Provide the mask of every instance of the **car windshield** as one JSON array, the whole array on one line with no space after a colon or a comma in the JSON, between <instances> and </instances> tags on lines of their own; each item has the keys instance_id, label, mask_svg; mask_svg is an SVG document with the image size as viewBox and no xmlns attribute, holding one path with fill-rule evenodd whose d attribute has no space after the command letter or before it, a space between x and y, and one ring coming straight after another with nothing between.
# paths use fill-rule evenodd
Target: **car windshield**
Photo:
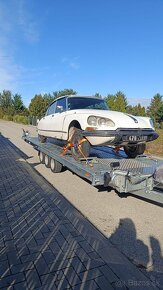
<instances>
[{"instance_id":1,"label":"car windshield","mask_svg":"<svg viewBox=\"0 0 163 290\"><path fill-rule=\"evenodd\" d=\"M101 99L94 98L78 97L70 97L72 98L68 98L68 110L83 109L95 109L104 110L108 110L108 107L105 101Z\"/></svg>"}]
</instances>

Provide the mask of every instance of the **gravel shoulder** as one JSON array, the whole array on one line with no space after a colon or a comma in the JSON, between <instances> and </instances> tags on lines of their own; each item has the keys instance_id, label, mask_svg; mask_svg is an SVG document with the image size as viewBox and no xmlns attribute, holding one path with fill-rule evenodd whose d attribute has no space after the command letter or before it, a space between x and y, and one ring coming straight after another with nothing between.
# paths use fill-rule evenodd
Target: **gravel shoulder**
<instances>
[{"instance_id":1,"label":"gravel shoulder","mask_svg":"<svg viewBox=\"0 0 163 290\"><path fill-rule=\"evenodd\" d=\"M159 285L163 285L163 209L158 206L130 196L126 198L119 197L114 190L108 192L105 188L100 191L81 178L72 173L68 170L58 174L54 174L44 166L40 164L36 151L28 144L21 139L22 129L29 130L32 136L37 136L36 128L32 126L27 126L0 120L0 132L6 137L22 151L27 155L27 162L30 164L42 175L86 217L122 252L135 264L152 279L159 281Z\"/></svg>"}]
</instances>

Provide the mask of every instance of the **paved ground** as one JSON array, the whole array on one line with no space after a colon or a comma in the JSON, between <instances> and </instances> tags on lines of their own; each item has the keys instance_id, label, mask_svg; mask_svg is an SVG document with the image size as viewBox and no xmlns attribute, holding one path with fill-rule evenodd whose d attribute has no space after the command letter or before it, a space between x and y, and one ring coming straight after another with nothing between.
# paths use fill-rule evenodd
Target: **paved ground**
<instances>
[{"instance_id":1,"label":"paved ground","mask_svg":"<svg viewBox=\"0 0 163 290\"><path fill-rule=\"evenodd\" d=\"M122 254L85 218L56 190L30 166L25 161L26 156L20 152L10 141L2 136L0 136L0 254L0 289L30 289L28 290L36 289L40 290L53 289L84 289L88 290L101 289L155 289L160 287L159 282L153 279L153 281L149 280Z\"/></svg>"},{"instance_id":2,"label":"paved ground","mask_svg":"<svg viewBox=\"0 0 163 290\"><path fill-rule=\"evenodd\" d=\"M95 188L86 181L67 170L59 174L54 174L47 168L43 165L39 163L37 152L28 144L21 140L22 131L22 127L29 130L33 136L37 136L36 128L31 126L26 126L10 122L0 120L0 132L25 153L26 161L33 167L67 199L103 233L116 248L127 256L129 260L136 265L144 273L148 276L151 281L157 281L162 289L163 287L163 212L162 208L155 205L133 197L122 198L115 193L114 190L110 191L103 188Z\"/></svg>"}]
</instances>

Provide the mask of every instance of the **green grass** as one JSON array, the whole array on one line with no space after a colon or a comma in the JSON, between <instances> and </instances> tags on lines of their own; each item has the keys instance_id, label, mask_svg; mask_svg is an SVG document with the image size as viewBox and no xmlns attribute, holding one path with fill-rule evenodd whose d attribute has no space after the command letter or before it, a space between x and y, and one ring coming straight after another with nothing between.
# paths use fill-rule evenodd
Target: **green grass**
<instances>
[{"instance_id":1,"label":"green grass","mask_svg":"<svg viewBox=\"0 0 163 290\"><path fill-rule=\"evenodd\" d=\"M156 130L159 135L158 139L152 142L147 143L147 148L146 153L153 155L154 155L158 156L163 157L163 129L158 129Z\"/></svg>"}]
</instances>

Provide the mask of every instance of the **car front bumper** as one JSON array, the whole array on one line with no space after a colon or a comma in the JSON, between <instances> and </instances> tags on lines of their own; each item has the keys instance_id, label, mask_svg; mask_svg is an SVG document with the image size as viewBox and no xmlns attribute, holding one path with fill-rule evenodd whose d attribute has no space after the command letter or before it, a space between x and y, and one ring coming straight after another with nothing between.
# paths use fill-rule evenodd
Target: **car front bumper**
<instances>
[{"instance_id":1,"label":"car front bumper","mask_svg":"<svg viewBox=\"0 0 163 290\"><path fill-rule=\"evenodd\" d=\"M116 145L131 144L135 144L139 143L152 141L158 138L159 135L153 130L151 129L127 129L119 128L115 130L93 130L89 131L85 130L82 132L85 137L89 140L92 145L96 145L97 142L99 146L101 144ZM96 143L96 139L98 140Z\"/></svg>"}]
</instances>

